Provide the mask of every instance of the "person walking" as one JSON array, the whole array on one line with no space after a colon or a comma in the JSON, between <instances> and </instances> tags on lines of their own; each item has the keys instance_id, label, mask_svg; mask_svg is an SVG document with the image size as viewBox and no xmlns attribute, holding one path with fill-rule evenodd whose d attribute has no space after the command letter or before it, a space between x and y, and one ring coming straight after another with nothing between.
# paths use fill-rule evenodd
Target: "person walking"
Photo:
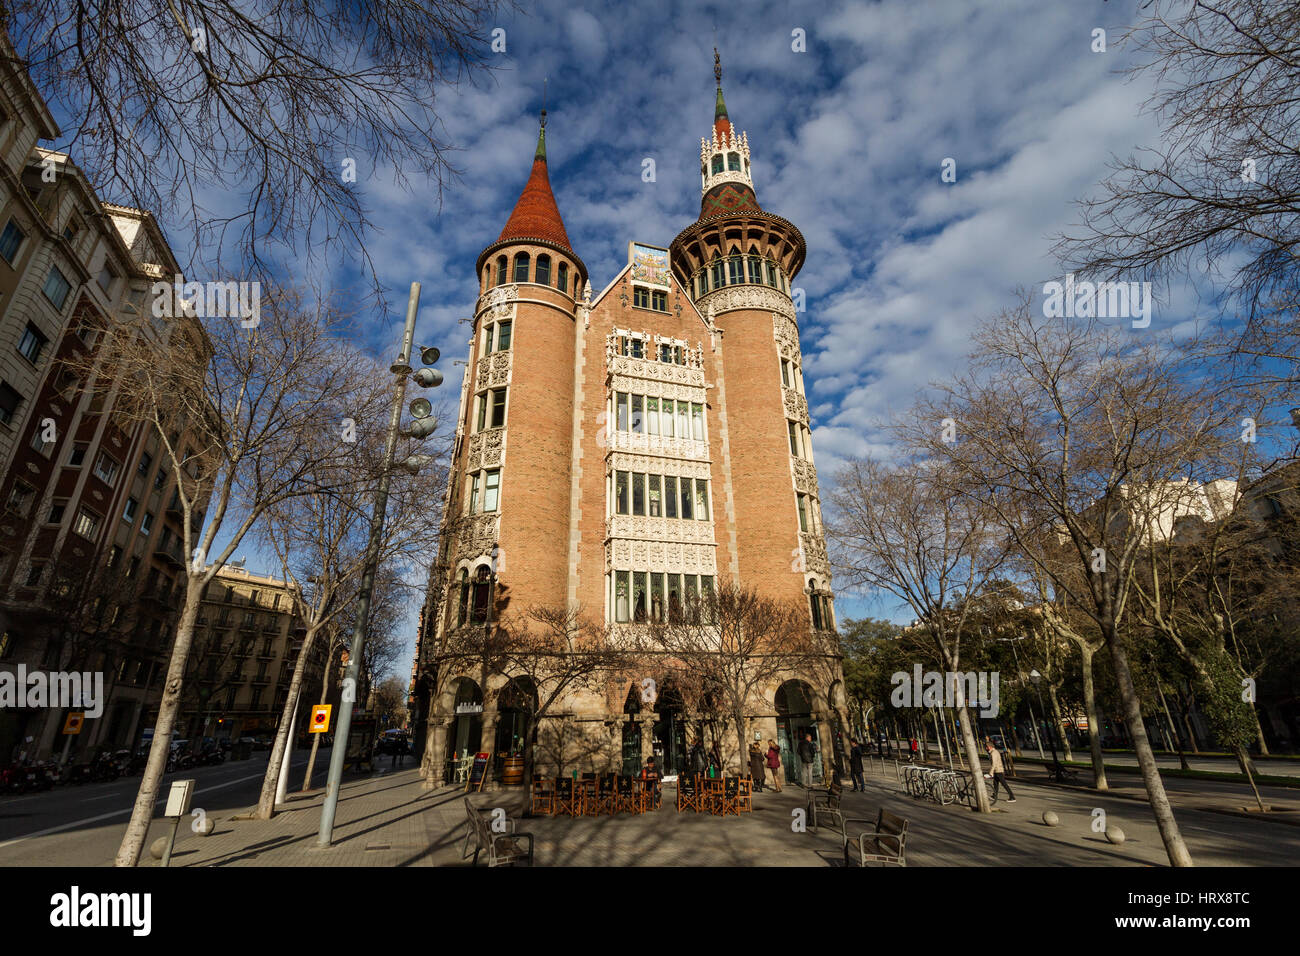
<instances>
[{"instance_id":1,"label":"person walking","mask_svg":"<svg viewBox=\"0 0 1300 956\"><path fill-rule=\"evenodd\" d=\"M805 789L812 789L812 777L813 761L815 757L815 751L810 733L805 733L798 745L798 754L801 764L802 783Z\"/></svg>"},{"instance_id":2,"label":"person walking","mask_svg":"<svg viewBox=\"0 0 1300 956\"><path fill-rule=\"evenodd\" d=\"M768 739L769 747L766 754L766 765L772 781L773 789L777 792L782 792L781 777L781 765L780 752L775 740Z\"/></svg>"},{"instance_id":3,"label":"person walking","mask_svg":"<svg viewBox=\"0 0 1300 956\"><path fill-rule=\"evenodd\" d=\"M991 777L993 782L991 803L996 803L999 785L1006 790L1009 803L1015 803L1016 799L1005 779L1005 771L1001 756L999 752L990 740L986 739L986 749L989 754L991 762L991 771L985 777Z\"/></svg>"},{"instance_id":4,"label":"person walking","mask_svg":"<svg viewBox=\"0 0 1300 956\"><path fill-rule=\"evenodd\" d=\"M697 738L694 743L691 752L690 761L692 770L696 773L703 774L708 770L708 760L701 740Z\"/></svg>"},{"instance_id":5,"label":"person walking","mask_svg":"<svg viewBox=\"0 0 1300 956\"><path fill-rule=\"evenodd\" d=\"M765 766L764 757L759 744L756 740L749 745L749 763L751 779L754 792L762 792L765 773Z\"/></svg>"},{"instance_id":6,"label":"person walking","mask_svg":"<svg viewBox=\"0 0 1300 956\"><path fill-rule=\"evenodd\" d=\"M850 769L853 782L853 792L865 792L865 787L863 765L863 753L861 745L856 739L850 738L851 747L850 754Z\"/></svg>"}]
</instances>

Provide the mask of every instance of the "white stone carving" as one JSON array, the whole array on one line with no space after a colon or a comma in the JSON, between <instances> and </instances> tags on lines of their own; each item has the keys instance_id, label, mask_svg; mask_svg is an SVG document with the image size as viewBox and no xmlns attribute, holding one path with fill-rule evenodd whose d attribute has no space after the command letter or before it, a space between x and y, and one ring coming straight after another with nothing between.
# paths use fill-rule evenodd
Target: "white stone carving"
<instances>
[{"instance_id":1,"label":"white stone carving","mask_svg":"<svg viewBox=\"0 0 1300 956\"><path fill-rule=\"evenodd\" d=\"M699 300L716 316L731 311L743 310L764 311L780 314L794 321L795 315L791 299L777 290L767 286L753 285L739 285L725 287L708 293Z\"/></svg>"},{"instance_id":2,"label":"white stone carving","mask_svg":"<svg viewBox=\"0 0 1300 956\"><path fill-rule=\"evenodd\" d=\"M487 388L508 385L512 363L511 350L504 350L484 357L479 360L477 367L475 390L480 391Z\"/></svg>"},{"instance_id":3,"label":"white stone carving","mask_svg":"<svg viewBox=\"0 0 1300 956\"><path fill-rule=\"evenodd\" d=\"M701 157L702 193L706 193L715 186L724 182L734 182L746 185L753 189L752 178L750 172L750 152L747 139L747 133L739 133L733 129L728 140L722 140L715 128L712 139L701 138ZM725 155L729 152L739 152L743 158L741 170L729 170ZM724 157L723 169L716 173L712 172L712 156L719 153Z\"/></svg>"},{"instance_id":4,"label":"white stone carving","mask_svg":"<svg viewBox=\"0 0 1300 956\"><path fill-rule=\"evenodd\" d=\"M459 519L456 531L456 561L471 560L490 554L498 538L499 514L494 513L469 516Z\"/></svg>"},{"instance_id":5,"label":"white stone carving","mask_svg":"<svg viewBox=\"0 0 1300 956\"><path fill-rule=\"evenodd\" d=\"M807 571L818 575L829 576L830 572L830 567L824 540L821 536L806 532L800 532L800 540L804 556Z\"/></svg>"},{"instance_id":6,"label":"white stone carving","mask_svg":"<svg viewBox=\"0 0 1300 956\"><path fill-rule=\"evenodd\" d=\"M806 399L797 390L787 387L782 388L786 416L806 424L810 422Z\"/></svg>"},{"instance_id":7,"label":"white stone carving","mask_svg":"<svg viewBox=\"0 0 1300 956\"><path fill-rule=\"evenodd\" d=\"M695 543L714 544L713 522L684 519L630 515L613 515L608 518L606 524L606 538L625 538L683 543Z\"/></svg>"},{"instance_id":8,"label":"white stone carving","mask_svg":"<svg viewBox=\"0 0 1300 956\"><path fill-rule=\"evenodd\" d=\"M798 329L794 320L784 315L773 312L774 335L779 353L784 357L797 363L801 362Z\"/></svg>"},{"instance_id":9,"label":"white stone carving","mask_svg":"<svg viewBox=\"0 0 1300 956\"><path fill-rule=\"evenodd\" d=\"M791 460L795 487L797 491L819 498L819 491L816 470L811 462L792 456Z\"/></svg>"},{"instance_id":10,"label":"white stone carving","mask_svg":"<svg viewBox=\"0 0 1300 956\"><path fill-rule=\"evenodd\" d=\"M606 571L625 570L661 572L716 574L716 545L706 544L650 542L615 538L609 541L606 548Z\"/></svg>"},{"instance_id":11,"label":"white stone carving","mask_svg":"<svg viewBox=\"0 0 1300 956\"><path fill-rule=\"evenodd\" d=\"M708 479L710 475L710 464L705 456L694 459L669 455L665 450L663 458L623 451L612 451L607 455L608 463L607 470L620 470L638 472L649 472L673 476ZM704 443L692 443L702 446ZM632 436L640 438L648 436ZM621 435L627 433L615 433Z\"/></svg>"},{"instance_id":12,"label":"white stone carving","mask_svg":"<svg viewBox=\"0 0 1300 956\"><path fill-rule=\"evenodd\" d=\"M503 427L483 431L471 436L467 453L465 468L467 472L473 472L485 467L494 467L501 464L504 455L505 431Z\"/></svg>"}]
</instances>

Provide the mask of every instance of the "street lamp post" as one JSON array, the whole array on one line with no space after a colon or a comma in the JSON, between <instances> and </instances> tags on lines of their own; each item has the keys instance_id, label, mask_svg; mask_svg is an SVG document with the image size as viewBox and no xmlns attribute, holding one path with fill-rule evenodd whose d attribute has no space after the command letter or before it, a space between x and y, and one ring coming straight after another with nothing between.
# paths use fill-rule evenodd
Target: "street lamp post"
<instances>
[{"instance_id":1,"label":"street lamp post","mask_svg":"<svg viewBox=\"0 0 1300 956\"><path fill-rule=\"evenodd\" d=\"M357 614L352 636L334 745L331 749L329 773L316 846L322 848L330 847L356 692L356 687L369 620L371 602L378 561L390 482L399 434L408 376L425 388L442 384L441 372L425 368L413 374L410 359L421 286L418 282L411 285L400 356L390 369L396 378L384 459L373 512L364 568L356 606ZM405 433L414 437L424 437L433 431L428 399L419 398L412 402L412 412L419 420ZM415 474L428 456L412 456L401 463L403 469ZM437 349L424 349L423 361L429 366L438 360Z\"/></svg>"}]
</instances>

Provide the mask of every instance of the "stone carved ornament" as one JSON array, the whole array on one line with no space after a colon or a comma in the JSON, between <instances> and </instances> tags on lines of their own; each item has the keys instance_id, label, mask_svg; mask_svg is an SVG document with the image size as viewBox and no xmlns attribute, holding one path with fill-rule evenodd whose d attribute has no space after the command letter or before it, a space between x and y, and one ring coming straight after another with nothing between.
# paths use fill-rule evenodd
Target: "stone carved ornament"
<instances>
[{"instance_id":1,"label":"stone carved ornament","mask_svg":"<svg viewBox=\"0 0 1300 956\"><path fill-rule=\"evenodd\" d=\"M710 461L707 442L692 439L616 431L609 432L611 455L615 449L620 451L641 452L673 458L692 459L705 462ZM658 470L662 468L662 461L645 470Z\"/></svg>"},{"instance_id":2,"label":"stone carved ornament","mask_svg":"<svg viewBox=\"0 0 1300 956\"><path fill-rule=\"evenodd\" d=\"M805 397L792 388L783 387L784 404L787 417L806 423L810 423L807 403Z\"/></svg>"},{"instance_id":3,"label":"stone carved ornament","mask_svg":"<svg viewBox=\"0 0 1300 956\"><path fill-rule=\"evenodd\" d=\"M820 536L807 532L800 532L800 539L808 572L829 576L830 572L830 566L824 541Z\"/></svg>"},{"instance_id":4,"label":"stone carved ornament","mask_svg":"<svg viewBox=\"0 0 1300 956\"><path fill-rule=\"evenodd\" d=\"M674 541L681 543L693 543L710 544L714 543L712 522L683 519L634 515L613 515L606 522L606 538L634 538L647 540Z\"/></svg>"},{"instance_id":5,"label":"stone carved ornament","mask_svg":"<svg viewBox=\"0 0 1300 956\"><path fill-rule=\"evenodd\" d=\"M473 472L485 467L494 467L502 462L505 439L505 428L501 427L484 431L471 436L465 466L466 472Z\"/></svg>"},{"instance_id":6,"label":"stone carved ornament","mask_svg":"<svg viewBox=\"0 0 1300 956\"><path fill-rule=\"evenodd\" d=\"M792 462L795 486L798 491L820 498L815 467L810 462L792 456Z\"/></svg>"},{"instance_id":7,"label":"stone carved ornament","mask_svg":"<svg viewBox=\"0 0 1300 956\"><path fill-rule=\"evenodd\" d=\"M471 560L486 554L490 554L497 541L499 516L495 513L469 516L462 519L458 529L456 553L458 562L462 560Z\"/></svg>"},{"instance_id":8,"label":"stone carved ornament","mask_svg":"<svg viewBox=\"0 0 1300 956\"><path fill-rule=\"evenodd\" d=\"M707 303L709 309L715 317L729 311L744 310L766 311L781 314L793 321L795 317L792 300L780 292L767 286L738 286L724 288L708 293L700 299L700 303Z\"/></svg>"},{"instance_id":9,"label":"stone carved ornament","mask_svg":"<svg viewBox=\"0 0 1300 956\"><path fill-rule=\"evenodd\" d=\"M703 378L703 373L697 373L700 380L682 384L675 384L658 379L650 379L642 377L632 377L615 374L610 378L610 388L612 392L627 392L661 398L668 398L704 404L708 400Z\"/></svg>"},{"instance_id":10,"label":"stone carved ornament","mask_svg":"<svg viewBox=\"0 0 1300 956\"><path fill-rule=\"evenodd\" d=\"M716 574L716 545L652 542L613 538L608 544L606 554L606 571L627 570L677 573Z\"/></svg>"},{"instance_id":11,"label":"stone carved ornament","mask_svg":"<svg viewBox=\"0 0 1300 956\"><path fill-rule=\"evenodd\" d=\"M477 370L475 392L491 387L502 386L508 384L511 367L511 350L505 350L481 358L477 364Z\"/></svg>"},{"instance_id":12,"label":"stone carved ornament","mask_svg":"<svg viewBox=\"0 0 1300 956\"><path fill-rule=\"evenodd\" d=\"M797 325L792 319L778 313L773 313L774 335L778 350L782 356L800 363L800 349Z\"/></svg>"},{"instance_id":13,"label":"stone carved ornament","mask_svg":"<svg viewBox=\"0 0 1300 956\"><path fill-rule=\"evenodd\" d=\"M701 461L662 459L622 452L612 452L608 457L610 471L618 470L636 472L646 472L680 477L709 479L711 477L709 463Z\"/></svg>"}]
</instances>

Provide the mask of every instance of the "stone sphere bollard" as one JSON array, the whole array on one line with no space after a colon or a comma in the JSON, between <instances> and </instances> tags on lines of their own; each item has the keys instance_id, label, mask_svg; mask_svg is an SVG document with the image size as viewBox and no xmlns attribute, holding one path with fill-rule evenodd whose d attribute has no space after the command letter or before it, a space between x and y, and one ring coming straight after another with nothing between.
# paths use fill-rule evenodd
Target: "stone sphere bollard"
<instances>
[{"instance_id":1,"label":"stone sphere bollard","mask_svg":"<svg viewBox=\"0 0 1300 956\"><path fill-rule=\"evenodd\" d=\"M199 821L197 821L194 831L198 834L205 837L211 834L215 828L215 824L214 820L205 816Z\"/></svg>"},{"instance_id":2,"label":"stone sphere bollard","mask_svg":"<svg viewBox=\"0 0 1300 956\"><path fill-rule=\"evenodd\" d=\"M1054 811L1048 810L1042 814L1043 823L1049 827L1056 827L1059 823L1059 817Z\"/></svg>"},{"instance_id":3,"label":"stone sphere bollard","mask_svg":"<svg viewBox=\"0 0 1300 956\"><path fill-rule=\"evenodd\" d=\"M168 842L168 837L160 837L150 844L150 853L153 858L161 861L165 853Z\"/></svg>"},{"instance_id":4,"label":"stone sphere bollard","mask_svg":"<svg viewBox=\"0 0 1300 956\"><path fill-rule=\"evenodd\" d=\"M1118 827L1110 827L1105 830L1105 837L1111 843L1118 846L1124 844L1126 837L1124 831Z\"/></svg>"}]
</instances>

